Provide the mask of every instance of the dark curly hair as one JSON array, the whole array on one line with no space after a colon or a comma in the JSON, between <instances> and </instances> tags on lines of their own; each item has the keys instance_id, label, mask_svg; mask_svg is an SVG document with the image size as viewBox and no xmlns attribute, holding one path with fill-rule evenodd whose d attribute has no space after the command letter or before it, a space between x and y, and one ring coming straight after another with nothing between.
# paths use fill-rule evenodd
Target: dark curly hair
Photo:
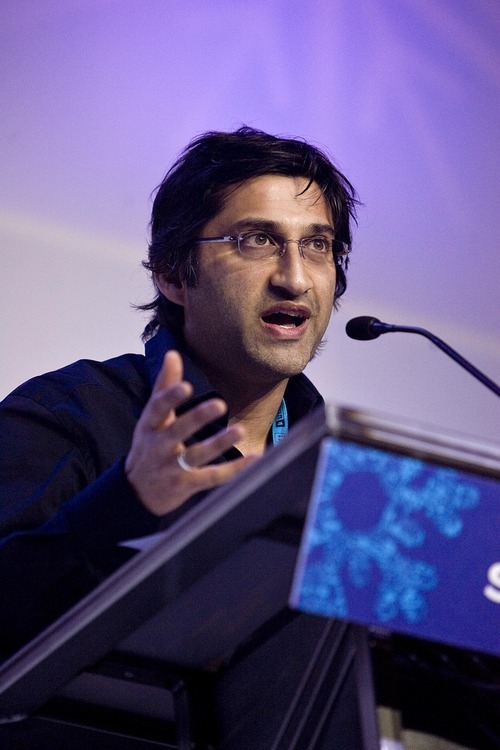
<instances>
[{"instance_id":1,"label":"dark curly hair","mask_svg":"<svg viewBox=\"0 0 500 750\"><path fill-rule=\"evenodd\" d=\"M183 281L192 286L196 285L197 269L196 239L202 227L222 210L228 187L262 175L273 174L307 178L308 186L313 182L317 183L332 213L336 238L352 246L351 222L356 220L355 211L358 200L353 186L322 151L301 139L277 137L249 127L242 127L233 132L209 132L194 138L170 169L156 191L150 227L151 231L148 259L142 264L152 273L157 295L151 302L138 308L152 311L152 316L142 336L147 340L161 324L178 334L182 331L184 319L183 308L165 298L156 285L155 275L163 275L172 282ZM345 292L347 262L337 268L335 302Z\"/></svg>"}]
</instances>

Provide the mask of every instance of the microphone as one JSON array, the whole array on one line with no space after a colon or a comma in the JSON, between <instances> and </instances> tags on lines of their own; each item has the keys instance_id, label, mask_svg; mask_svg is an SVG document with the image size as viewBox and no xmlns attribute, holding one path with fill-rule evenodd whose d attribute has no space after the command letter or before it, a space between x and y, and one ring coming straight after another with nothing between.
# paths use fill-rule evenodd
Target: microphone
<instances>
[{"instance_id":1,"label":"microphone","mask_svg":"<svg viewBox=\"0 0 500 750\"><path fill-rule=\"evenodd\" d=\"M346 325L346 332L349 337L358 340L371 340L379 337L381 334L391 332L402 332L419 334L427 338L449 356L492 391L498 396L500 396L500 387L453 349L441 339L425 329L417 327L388 324L382 322L377 318L369 316L360 316L350 320Z\"/></svg>"}]
</instances>

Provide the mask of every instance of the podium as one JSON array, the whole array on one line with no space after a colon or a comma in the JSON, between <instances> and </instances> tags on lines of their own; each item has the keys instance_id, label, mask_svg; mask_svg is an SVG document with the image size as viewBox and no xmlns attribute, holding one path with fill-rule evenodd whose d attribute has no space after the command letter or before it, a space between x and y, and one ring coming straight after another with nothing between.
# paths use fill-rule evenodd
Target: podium
<instances>
[{"instance_id":1,"label":"podium","mask_svg":"<svg viewBox=\"0 0 500 750\"><path fill-rule=\"evenodd\" d=\"M228 484L209 494L166 532L138 543L140 551L79 603L0 666L0 745L4 748L82 748L136 750L156 747L202 750L374 750L379 747L375 700L368 640L370 629L381 625L369 617L329 614L300 594L309 544L303 531L313 529L310 498L320 493L325 471L325 441L348 443L462 469L495 482L500 477L498 456L492 451L427 433L419 427L398 424L351 410L332 407L315 413L294 427L284 441Z\"/></svg>"}]
</instances>

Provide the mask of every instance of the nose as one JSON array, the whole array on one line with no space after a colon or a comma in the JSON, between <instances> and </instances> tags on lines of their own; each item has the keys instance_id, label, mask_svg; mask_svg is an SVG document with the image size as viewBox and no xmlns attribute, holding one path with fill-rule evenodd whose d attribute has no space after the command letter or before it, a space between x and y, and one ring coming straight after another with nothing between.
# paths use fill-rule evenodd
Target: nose
<instances>
[{"instance_id":1,"label":"nose","mask_svg":"<svg viewBox=\"0 0 500 750\"><path fill-rule=\"evenodd\" d=\"M281 252L276 258L276 265L271 278L271 282L272 286L285 290L288 295L296 297L306 293L312 286L312 281L306 265L304 264L301 252L299 248L299 241L295 240L285 240Z\"/></svg>"}]
</instances>

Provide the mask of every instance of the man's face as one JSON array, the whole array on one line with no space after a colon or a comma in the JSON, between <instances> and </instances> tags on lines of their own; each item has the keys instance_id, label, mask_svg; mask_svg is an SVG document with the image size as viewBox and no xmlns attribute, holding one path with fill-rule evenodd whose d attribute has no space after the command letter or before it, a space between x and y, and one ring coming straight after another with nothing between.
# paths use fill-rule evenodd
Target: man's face
<instances>
[{"instance_id":1,"label":"man's face","mask_svg":"<svg viewBox=\"0 0 500 750\"><path fill-rule=\"evenodd\" d=\"M296 242L290 242L284 255L257 260L241 256L235 243L204 243L198 246L198 285L176 287L162 282L162 288L168 298L184 307L184 329L185 339L214 383L237 382L244 388L246 383L276 384L303 370L314 354L324 334L332 312L336 275L334 263L315 264L302 258ZM308 180L278 175L265 175L244 182L229 191L223 209L203 227L199 237L216 237L238 234L249 229L267 227L286 238L297 240L333 229L331 213L318 186L314 183L302 194Z\"/></svg>"}]
</instances>

